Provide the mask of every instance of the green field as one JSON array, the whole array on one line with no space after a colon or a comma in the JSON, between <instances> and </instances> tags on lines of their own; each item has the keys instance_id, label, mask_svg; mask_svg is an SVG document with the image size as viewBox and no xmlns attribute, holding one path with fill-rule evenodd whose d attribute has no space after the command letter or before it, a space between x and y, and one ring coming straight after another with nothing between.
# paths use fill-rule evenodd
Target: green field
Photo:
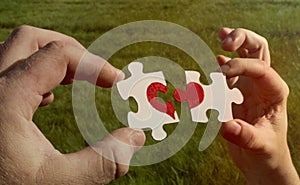
<instances>
[{"instance_id":1,"label":"green field","mask_svg":"<svg viewBox=\"0 0 300 185\"><path fill-rule=\"evenodd\" d=\"M290 87L290 93L288 105L289 119L288 139L292 157L298 173L300 172L300 114L297 108L300 104L300 0L294 0L210 0L126 0L46 0L42 1L34 0L0 0L0 41L5 40L15 27L25 24L57 31L74 37L86 47L105 32L120 25L134 21L143 20L163 20L179 24L193 31L203 39L215 54L227 54L221 50L217 32L222 27L242 27L255 31L268 39L272 58L272 65L284 79ZM228 154L225 141L219 136L208 149L203 152L198 152L198 146L205 124L199 124L193 137L183 149L175 155L167 160L154 165L139 167L131 167L127 175L113 182L112 184L135 184L139 185L162 184L246 184L243 176L233 164ZM77 128L72 109L72 85L58 87L54 90L55 102L48 107L40 108L34 116L34 120L42 131L58 150L64 153L74 152L86 146L85 142ZM138 58L151 55L162 56L174 60L188 68L195 68L190 58L184 53L172 47L156 43L141 43L124 48L113 56L109 61L114 65L120 68ZM113 115L110 99L110 90L97 88L96 98L97 106L100 116L106 124L108 130L114 130L121 126ZM147 143L149 146L153 142L147 131ZM167 130L172 131L176 125L168 125Z\"/></svg>"}]
</instances>

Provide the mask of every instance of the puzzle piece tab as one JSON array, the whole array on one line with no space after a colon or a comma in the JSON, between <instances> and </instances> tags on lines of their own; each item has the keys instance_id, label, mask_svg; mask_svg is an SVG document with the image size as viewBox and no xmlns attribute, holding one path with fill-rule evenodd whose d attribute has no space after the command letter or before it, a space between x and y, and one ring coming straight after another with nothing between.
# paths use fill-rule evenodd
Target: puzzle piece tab
<instances>
[{"instance_id":1,"label":"puzzle piece tab","mask_svg":"<svg viewBox=\"0 0 300 185\"><path fill-rule=\"evenodd\" d=\"M156 83L160 84L166 87L166 82L164 77L163 72L143 73L143 65L138 62L133 62L129 64L128 69L132 75L130 77L124 80L117 83L117 88L122 99L126 100L130 97L132 97L136 100L138 107L137 113L131 112L128 113L128 121L129 127L141 129L150 128L152 129L152 137L156 140L160 140L164 139L167 135L163 129L163 125L168 123L172 123L179 122L178 116L176 111L174 110L173 116L166 114L168 110L167 103L165 109L158 110L152 106L156 104L157 99L151 98L148 100L147 92L148 88L151 84Z\"/></svg>"}]
</instances>

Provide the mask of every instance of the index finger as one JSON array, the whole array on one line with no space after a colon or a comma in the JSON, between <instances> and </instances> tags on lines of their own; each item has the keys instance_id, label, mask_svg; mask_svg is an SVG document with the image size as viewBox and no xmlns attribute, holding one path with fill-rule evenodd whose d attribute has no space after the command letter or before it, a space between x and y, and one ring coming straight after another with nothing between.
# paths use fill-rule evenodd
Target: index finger
<instances>
[{"instance_id":1,"label":"index finger","mask_svg":"<svg viewBox=\"0 0 300 185\"><path fill-rule=\"evenodd\" d=\"M270 64L270 56L269 52L268 43L266 39L252 31L240 28L234 29L227 28L223 28L219 31L219 35L222 40L223 40L222 44L222 48L226 51L237 51L240 57L247 58L255 58L260 59Z\"/></svg>"},{"instance_id":2,"label":"index finger","mask_svg":"<svg viewBox=\"0 0 300 185\"><path fill-rule=\"evenodd\" d=\"M7 71L2 72L1 79L4 79L7 85L5 92L1 95L5 97L5 102L7 102L14 107L18 105L17 109L23 114L26 112L25 116L30 119L37 108L40 104L43 98L43 95L51 90L61 83L71 83L74 79L75 72L78 80L85 80L100 86L109 87L116 81L123 78L121 71L115 68L102 58L92 54L83 49L74 46L60 41L56 41L48 44L26 60L17 64L12 68L7 69ZM81 65L80 69L77 67Z\"/></svg>"},{"instance_id":3,"label":"index finger","mask_svg":"<svg viewBox=\"0 0 300 185\"><path fill-rule=\"evenodd\" d=\"M73 38L69 36L53 31L38 28L30 26L24 25L14 29L14 30L9 37L3 44L5 45L5 54L1 55L0 71L5 69L17 61L23 59L27 58L50 42L55 41L61 41L79 48L84 49L84 47L77 41Z\"/></svg>"},{"instance_id":4,"label":"index finger","mask_svg":"<svg viewBox=\"0 0 300 185\"><path fill-rule=\"evenodd\" d=\"M234 29L226 27L224 27L220 29L218 34L219 34L220 39L223 41Z\"/></svg>"}]
</instances>

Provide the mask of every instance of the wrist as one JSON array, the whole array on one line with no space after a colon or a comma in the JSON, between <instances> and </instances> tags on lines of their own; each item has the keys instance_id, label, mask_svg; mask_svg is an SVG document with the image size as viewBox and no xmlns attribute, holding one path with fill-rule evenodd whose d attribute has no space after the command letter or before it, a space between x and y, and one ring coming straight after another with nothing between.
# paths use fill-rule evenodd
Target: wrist
<instances>
[{"instance_id":1,"label":"wrist","mask_svg":"<svg viewBox=\"0 0 300 185\"><path fill-rule=\"evenodd\" d=\"M279 160L277 165L271 165L267 166L264 168L258 169L253 173L245 173L246 179L247 181L247 185L300 185L300 182L299 177L295 168L292 162L289 151L288 151L286 156L282 156Z\"/></svg>"}]
</instances>

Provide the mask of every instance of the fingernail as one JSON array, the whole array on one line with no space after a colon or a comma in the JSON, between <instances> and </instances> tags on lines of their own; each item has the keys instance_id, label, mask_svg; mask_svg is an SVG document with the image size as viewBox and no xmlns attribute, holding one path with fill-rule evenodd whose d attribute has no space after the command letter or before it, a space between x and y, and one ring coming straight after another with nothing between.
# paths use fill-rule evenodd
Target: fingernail
<instances>
[{"instance_id":1,"label":"fingernail","mask_svg":"<svg viewBox=\"0 0 300 185\"><path fill-rule=\"evenodd\" d=\"M230 67L229 65L225 64L221 66L220 69L223 74L225 74L229 71Z\"/></svg>"},{"instance_id":2,"label":"fingernail","mask_svg":"<svg viewBox=\"0 0 300 185\"><path fill-rule=\"evenodd\" d=\"M115 80L114 84L125 79L125 73L123 71L119 70L117 73L117 76Z\"/></svg>"},{"instance_id":3,"label":"fingernail","mask_svg":"<svg viewBox=\"0 0 300 185\"><path fill-rule=\"evenodd\" d=\"M241 125L240 125L236 122L234 121L229 122L228 125L230 126L230 130L231 129L233 134L235 135L239 135L241 131Z\"/></svg>"},{"instance_id":4,"label":"fingernail","mask_svg":"<svg viewBox=\"0 0 300 185\"><path fill-rule=\"evenodd\" d=\"M223 44L225 44L233 42L233 40L231 36L229 36L223 40L222 43Z\"/></svg>"},{"instance_id":5,"label":"fingernail","mask_svg":"<svg viewBox=\"0 0 300 185\"><path fill-rule=\"evenodd\" d=\"M145 140L145 135L143 131L138 129L133 129L132 133L131 134L131 144L135 147L135 151L139 150L142 145L143 147Z\"/></svg>"}]
</instances>

